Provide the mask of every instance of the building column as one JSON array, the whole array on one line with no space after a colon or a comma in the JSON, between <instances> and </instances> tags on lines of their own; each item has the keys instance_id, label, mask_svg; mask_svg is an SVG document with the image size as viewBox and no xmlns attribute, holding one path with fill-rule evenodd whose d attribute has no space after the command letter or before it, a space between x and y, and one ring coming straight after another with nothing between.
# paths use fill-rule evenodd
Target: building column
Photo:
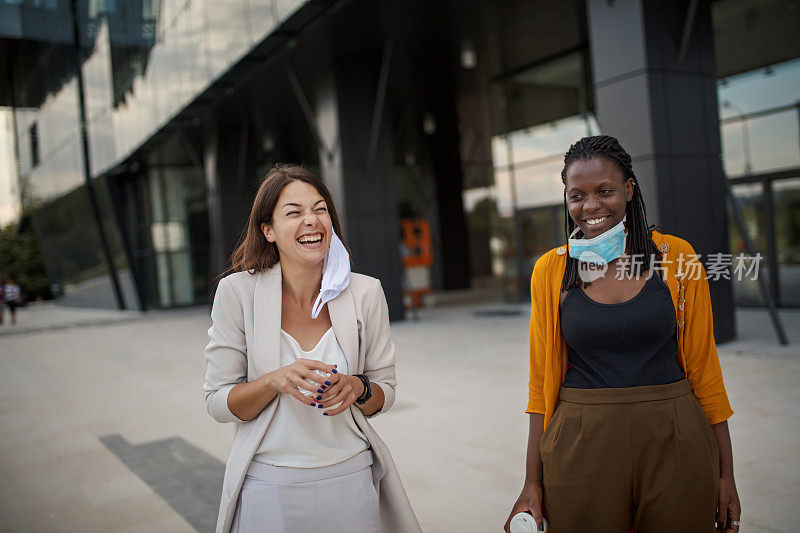
<instances>
[{"instance_id":1,"label":"building column","mask_svg":"<svg viewBox=\"0 0 800 533\"><path fill-rule=\"evenodd\" d=\"M376 142L372 143L372 133L381 63L381 59L356 56L334 57L332 70L327 73L321 72L315 99L315 114L321 140L319 154L322 177L331 191L343 228L344 238L351 250L354 271L380 279L388 302L390 318L395 320L404 318L404 310L401 284L403 267L399 251L399 229L394 180L392 138L387 119L381 120L377 132ZM370 146L374 147L373 157L369 157Z\"/></svg>"},{"instance_id":2,"label":"building column","mask_svg":"<svg viewBox=\"0 0 800 533\"><path fill-rule=\"evenodd\" d=\"M437 76L428 77L428 96L432 110L432 117L435 122L435 130L429 135L430 145L430 156L435 179L435 185L438 220L437 260L441 261L441 289L450 290L469 288L471 279L470 270L470 246L463 203L463 180L458 111L456 107L464 103L459 101L456 86L457 73L449 69L440 68Z\"/></svg>"},{"instance_id":3,"label":"building column","mask_svg":"<svg viewBox=\"0 0 800 533\"><path fill-rule=\"evenodd\" d=\"M587 16L597 112L602 132L618 138L631 155L644 196L650 222L660 224L663 231L689 240L703 260L711 253L729 253L724 174L722 169L712 24L709 0L662 2L651 0L587 0ZM722 342L735 338L735 322L731 281L710 281L716 340Z\"/></svg>"},{"instance_id":4,"label":"building column","mask_svg":"<svg viewBox=\"0 0 800 533\"><path fill-rule=\"evenodd\" d=\"M212 116L208 116L204 125L203 138L203 166L208 197L209 245L209 278L214 279L224 271L226 263L225 245L222 204L219 161L220 138L217 124Z\"/></svg>"}]
</instances>

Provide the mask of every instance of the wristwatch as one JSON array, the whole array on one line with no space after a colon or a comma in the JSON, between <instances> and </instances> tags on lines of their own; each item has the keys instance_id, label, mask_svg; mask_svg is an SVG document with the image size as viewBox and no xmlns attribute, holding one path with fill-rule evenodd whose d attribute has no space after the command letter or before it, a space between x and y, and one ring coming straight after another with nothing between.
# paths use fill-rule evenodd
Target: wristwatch
<instances>
[{"instance_id":1,"label":"wristwatch","mask_svg":"<svg viewBox=\"0 0 800 533\"><path fill-rule=\"evenodd\" d=\"M372 394L370 382L367 376L363 374L358 374L354 377L358 377L362 382L364 386L364 393L359 397L354 402L361 405L367 402L372 396Z\"/></svg>"}]
</instances>

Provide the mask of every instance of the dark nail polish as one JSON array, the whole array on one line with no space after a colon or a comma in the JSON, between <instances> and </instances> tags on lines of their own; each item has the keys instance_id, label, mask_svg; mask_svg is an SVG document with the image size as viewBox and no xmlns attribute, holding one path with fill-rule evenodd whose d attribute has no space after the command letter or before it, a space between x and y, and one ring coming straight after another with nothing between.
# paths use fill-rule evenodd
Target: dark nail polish
<instances>
[{"instance_id":1,"label":"dark nail polish","mask_svg":"<svg viewBox=\"0 0 800 533\"><path fill-rule=\"evenodd\" d=\"M324 385L331 385L331 383L332 382L328 381L323 382L326 384Z\"/></svg>"},{"instance_id":2,"label":"dark nail polish","mask_svg":"<svg viewBox=\"0 0 800 533\"><path fill-rule=\"evenodd\" d=\"M312 403L311 401L310 406L314 407L316 405L313 401Z\"/></svg>"},{"instance_id":3,"label":"dark nail polish","mask_svg":"<svg viewBox=\"0 0 800 533\"><path fill-rule=\"evenodd\" d=\"M338 370L334 369L333 368L332 373L336 374L334 373L337 373L337 371Z\"/></svg>"},{"instance_id":4,"label":"dark nail polish","mask_svg":"<svg viewBox=\"0 0 800 533\"><path fill-rule=\"evenodd\" d=\"M323 393L323 389L317 389L317 393Z\"/></svg>"},{"instance_id":5,"label":"dark nail polish","mask_svg":"<svg viewBox=\"0 0 800 533\"><path fill-rule=\"evenodd\" d=\"M322 399L322 396L318 396L317 395L316 400L318 400L318 401Z\"/></svg>"},{"instance_id":6,"label":"dark nail polish","mask_svg":"<svg viewBox=\"0 0 800 533\"><path fill-rule=\"evenodd\" d=\"M544 531L544 522L539 522L538 525L538 530L540 531Z\"/></svg>"},{"instance_id":7,"label":"dark nail polish","mask_svg":"<svg viewBox=\"0 0 800 533\"><path fill-rule=\"evenodd\" d=\"M319 408L323 408L323 404L320 403L317 407Z\"/></svg>"},{"instance_id":8,"label":"dark nail polish","mask_svg":"<svg viewBox=\"0 0 800 533\"><path fill-rule=\"evenodd\" d=\"M321 413L325 416L328 416L328 413L326 412Z\"/></svg>"}]
</instances>

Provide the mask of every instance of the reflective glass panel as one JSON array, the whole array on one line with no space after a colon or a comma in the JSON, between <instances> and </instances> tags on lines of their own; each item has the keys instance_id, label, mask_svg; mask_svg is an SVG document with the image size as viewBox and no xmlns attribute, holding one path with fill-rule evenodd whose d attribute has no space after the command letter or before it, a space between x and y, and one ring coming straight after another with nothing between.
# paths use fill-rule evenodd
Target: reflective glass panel
<instances>
[{"instance_id":1,"label":"reflective glass panel","mask_svg":"<svg viewBox=\"0 0 800 533\"><path fill-rule=\"evenodd\" d=\"M743 216L743 222L748 236L757 253L761 254L763 258L758 266L758 276L763 276L769 288L766 232L764 210L763 187L761 183L733 185L733 193L737 200ZM734 292L734 298L737 305L764 305L758 281L751 276L731 276ZM739 227L739 224L732 211L729 210L729 237L732 256L736 257L740 254L750 255Z\"/></svg>"},{"instance_id":2,"label":"reflective glass panel","mask_svg":"<svg viewBox=\"0 0 800 533\"><path fill-rule=\"evenodd\" d=\"M762 111L767 109L790 105L794 105L800 97L800 59L799 59L718 80L718 87L719 113L722 120L741 115Z\"/></svg>"},{"instance_id":3,"label":"reflective glass panel","mask_svg":"<svg viewBox=\"0 0 800 533\"><path fill-rule=\"evenodd\" d=\"M726 174L730 177L773 171L800 166L800 115L795 107L787 110L766 115L726 122L721 125L723 160Z\"/></svg>"},{"instance_id":4,"label":"reflective glass panel","mask_svg":"<svg viewBox=\"0 0 800 533\"><path fill-rule=\"evenodd\" d=\"M784 306L800 306L800 178L792 178L772 182L773 201L777 254L780 304Z\"/></svg>"},{"instance_id":5,"label":"reflective glass panel","mask_svg":"<svg viewBox=\"0 0 800 533\"><path fill-rule=\"evenodd\" d=\"M719 114L721 122L721 139L724 168L728 177L762 173L800 166L800 114L796 103L800 101L800 59L775 65L719 80L718 85Z\"/></svg>"},{"instance_id":6,"label":"reflective glass panel","mask_svg":"<svg viewBox=\"0 0 800 533\"><path fill-rule=\"evenodd\" d=\"M494 166L494 185L465 191L463 199L471 232L489 231L493 274L504 279L504 292L508 298L515 299L527 292L527 280L537 259L546 251L564 242L563 187L561 176L564 154L572 143L585 136L599 134L599 127L594 115L588 114L569 117L492 137L492 147Z\"/></svg>"}]
</instances>

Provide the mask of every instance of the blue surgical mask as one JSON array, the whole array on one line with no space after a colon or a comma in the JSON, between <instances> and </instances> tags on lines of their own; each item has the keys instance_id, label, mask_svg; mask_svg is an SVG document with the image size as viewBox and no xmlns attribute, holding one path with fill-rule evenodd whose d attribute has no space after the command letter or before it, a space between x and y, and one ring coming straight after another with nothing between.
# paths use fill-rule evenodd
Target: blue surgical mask
<instances>
[{"instance_id":1,"label":"blue surgical mask","mask_svg":"<svg viewBox=\"0 0 800 533\"><path fill-rule=\"evenodd\" d=\"M580 228L575 228L568 240L568 249L570 257L577 259L582 262L600 265L604 265L620 257L624 252L627 232L624 225L627 216L624 216L621 222L600 235L590 239L579 239L573 238Z\"/></svg>"}]
</instances>

